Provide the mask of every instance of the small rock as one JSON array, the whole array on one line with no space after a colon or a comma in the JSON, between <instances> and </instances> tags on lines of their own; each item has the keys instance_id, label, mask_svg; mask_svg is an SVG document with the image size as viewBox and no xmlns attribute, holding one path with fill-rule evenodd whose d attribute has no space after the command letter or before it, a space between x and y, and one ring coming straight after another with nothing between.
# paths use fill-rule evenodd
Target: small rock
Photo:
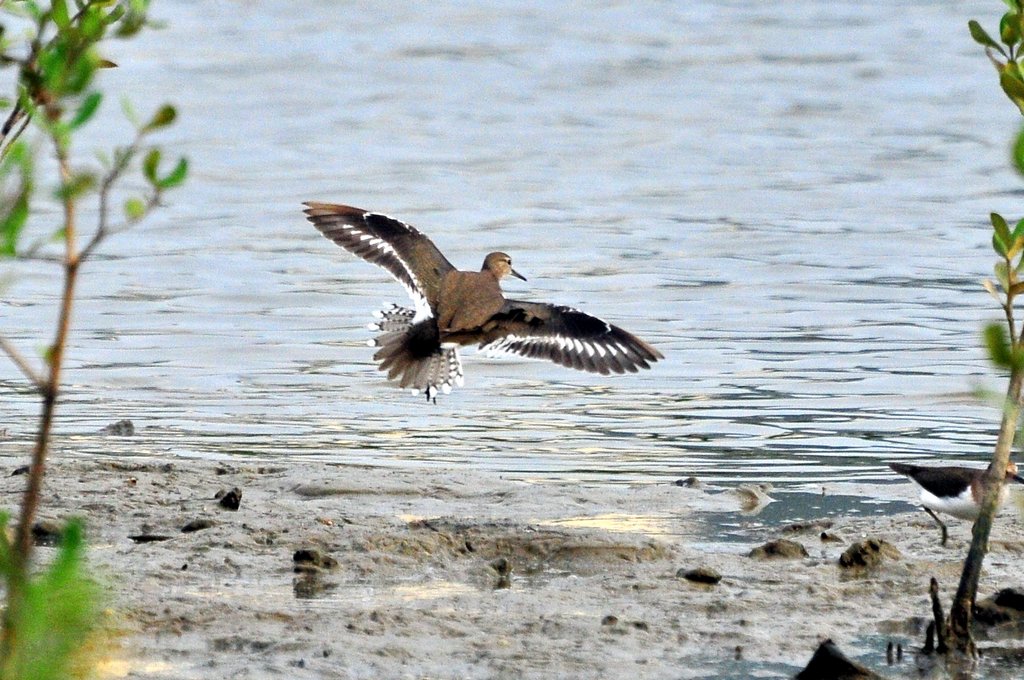
<instances>
[{"instance_id":1,"label":"small rock","mask_svg":"<svg viewBox=\"0 0 1024 680\"><path fill-rule=\"evenodd\" d=\"M166 541L172 539L173 537L169 535L165 535L149 533L141 533L143 534L130 535L128 538L134 542L141 544L145 543Z\"/></svg>"},{"instance_id":2,"label":"small rock","mask_svg":"<svg viewBox=\"0 0 1024 680\"><path fill-rule=\"evenodd\" d=\"M238 511L242 495L242 490L236 487L229 490L223 489L217 492L215 498L221 507L231 511Z\"/></svg>"},{"instance_id":3,"label":"small rock","mask_svg":"<svg viewBox=\"0 0 1024 680\"><path fill-rule=\"evenodd\" d=\"M700 488L702 484L698 478L694 476L691 476L684 479L679 479L672 483L676 486L690 488Z\"/></svg>"},{"instance_id":4,"label":"small rock","mask_svg":"<svg viewBox=\"0 0 1024 680\"><path fill-rule=\"evenodd\" d=\"M761 546L755 548L750 551L749 557L762 560L769 559L791 559L809 557L808 553L802 544L788 539L780 539L767 542Z\"/></svg>"},{"instance_id":5,"label":"small rock","mask_svg":"<svg viewBox=\"0 0 1024 680\"><path fill-rule=\"evenodd\" d=\"M1019 621L1024 620L1024 592L1013 588L1006 588L991 596L975 603L974 620L985 625L996 625L1012 621Z\"/></svg>"},{"instance_id":6,"label":"small rock","mask_svg":"<svg viewBox=\"0 0 1024 680\"><path fill-rule=\"evenodd\" d=\"M506 557L499 557L491 562L489 566L498 574L498 579L494 587L496 589L506 589L511 587L512 564Z\"/></svg>"},{"instance_id":7,"label":"small rock","mask_svg":"<svg viewBox=\"0 0 1024 680\"><path fill-rule=\"evenodd\" d=\"M318 550L314 548L303 548L295 551L293 555L293 570L297 573L311 573L329 569L334 569L338 567L338 563L336 559L328 555L323 554Z\"/></svg>"},{"instance_id":8,"label":"small rock","mask_svg":"<svg viewBox=\"0 0 1024 680\"><path fill-rule=\"evenodd\" d=\"M200 518L191 521L182 527L181 532L184 533L190 533L210 528L216 525L216 521L206 518Z\"/></svg>"},{"instance_id":9,"label":"small rock","mask_svg":"<svg viewBox=\"0 0 1024 680\"><path fill-rule=\"evenodd\" d=\"M709 567L702 566L698 568L688 570L681 568L676 572L676 576L693 582L713 585L719 583L722 577L717 571Z\"/></svg>"},{"instance_id":10,"label":"small rock","mask_svg":"<svg viewBox=\"0 0 1024 680\"><path fill-rule=\"evenodd\" d=\"M826 531L822 531L820 535L820 540L823 542L840 542L843 540L837 535Z\"/></svg>"},{"instance_id":11,"label":"small rock","mask_svg":"<svg viewBox=\"0 0 1024 680\"><path fill-rule=\"evenodd\" d=\"M828 529L833 526L833 520L825 518L821 519L797 522L790 523L782 528L783 533L802 533L811 530L815 531Z\"/></svg>"},{"instance_id":12,"label":"small rock","mask_svg":"<svg viewBox=\"0 0 1024 680\"><path fill-rule=\"evenodd\" d=\"M649 626L646 622L642 621L635 621L630 624L636 629L647 632L649 630Z\"/></svg>"},{"instance_id":13,"label":"small rock","mask_svg":"<svg viewBox=\"0 0 1024 680\"><path fill-rule=\"evenodd\" d=\"M619 620L616 616L612 615L607 615L602 618L601 623L602 626L613 626L617 624Z\"/></svg>"},{"instance_id":14,"label":"small rock","mask_svg":"<svg viewBox=\"0 0 1024 680\"><path fill-rule=\"evenodd\" d=\"M11 476L18 476L28 474L31 466L25 465L24 466L20 466L16 468L12 471Z\"/></svg>"},{"instance_id":15,"label":"small rock","mask_svg":"<svg viewBox=\"0 0 1024 680\"><path fill-rule=\"evenodd\" d=\"M106 426L99 431L99 434L110 436L121 436L126 437L135 435L135 429L131 420L123 419Z\"/></svg>"},{"instance_id":16,"label":"small rock","mask_svg":"<svg viewBox=\"0 0 1024 680\"><path fill-rule=\"evenodd\" d=\"M55 522L43 520L33 524L31 531L34 544L38 546L55 546L60 543L63 535L63 527Z\"/></svg>"},{"instance_id":17,"label":"small rock","mask_svg":"<svg viewBox=\"0 0 1024 680\"><path fill-rule=\"evenodd\" d=\"M870 569L878 566L885 559L899 559L903 556L896 547L886 541L876 538L869 538L852 544L839 558L839 566L844 569Z\"/></svg>"},{"instance_id":18,"label":"small rock","mask_svg":"<svg viewBox=\"0 0 1024 680\"><path fill-rule=\"evenodd\" d=\"M883 680L880 676L846 657L831 640L828 639L821 643L804 669L795 676L794 680Z\"/></svg>"}]
</instances>

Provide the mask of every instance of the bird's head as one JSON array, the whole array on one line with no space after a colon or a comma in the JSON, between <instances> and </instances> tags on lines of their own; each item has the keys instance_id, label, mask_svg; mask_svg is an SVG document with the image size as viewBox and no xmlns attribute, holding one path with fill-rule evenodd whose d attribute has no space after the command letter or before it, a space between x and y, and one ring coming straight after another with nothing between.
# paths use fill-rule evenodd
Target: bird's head
<instances>
[{"instance_id":1,"label":"bird's head","mask_svg":"<svg viewBox=\"0 0 1024 680\"><path fill-rule=\"evenodd\" d=\"M508 275L511 275L524 281L528 280L512 268L512 262L510 256L502 252L492 252L486 256L481 271L489 271L499 280Z\"/></svg>"}]
</instances>

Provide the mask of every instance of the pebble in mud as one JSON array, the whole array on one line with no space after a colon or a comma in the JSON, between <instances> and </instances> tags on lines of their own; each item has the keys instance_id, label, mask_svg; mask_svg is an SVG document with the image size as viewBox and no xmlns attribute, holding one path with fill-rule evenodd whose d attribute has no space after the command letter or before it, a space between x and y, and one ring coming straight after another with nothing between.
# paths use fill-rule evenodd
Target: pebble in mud
<instances>
[{"instance_id":1,"label":"pebble in mud","mask_svg":"<svg viewBox=\"0 0 1024 680\"><path fill-rule=\"evenodd\" d=\"M44 520L35 523L32 527L31 532L34 544L38 546L55 546L59 544L63 535L64 528L56 522Z\"/></svg>"},{"instance_id":2,"label":"pebble in mud","mask_svg":"<svg viewBox=\"0 0 1024 680\"><path fill-rule=\"evenodd\" d=\"M975 604L974 619L984 625L996 625L1009 622L1019 622L1024 620L1024 591L1012 588L1006 588L999 591L994 595L979 601Z\"/></svg>"},{"instance_id":3,"label":"pebble in mud","mask_svg":"<svg viewBox=\"0 0 1024 680\"><path fill-rule=\"evenodd\" d=\"M772 559L789 559L804 558L810 556L802 544L788 539L778 539L766 543L751 550L748 555L752 558L761 560Z\"/></svg>"},{"instance_id":4,"label":"pebble in mud","mask_svg":"<svg viewBox=\"0 0 1024 680\"><path fill-rule=\"evenodd\" d=\"M239 509L242 495L242 489L235 487L229 490L225 489L218 491L214 498L218 501L219 506L231 511L236 511Z\"/></svg>"},{"instance_id":5,"label":"pebble in mud","mask_svg":"<svg viewBox=\"0 0 1024 680\"><path fill-rule=\"evenodd\" d=\"M497 573L498 579L494 586L494 589L506 589L511 587L512 564L506 557L499 557L491 562L489 566Z\"/></svg>"},{"instance_id":6,"label":"pebble in mud","mask_svg":"<svg viewBox=\"0 0 1024 680\"><path fill-rule=\"evenodd\" d=\"M314 548L302 548L295 551L293 555L293 571L297 573L317 573L324 570L334 569L338 567L338 561L334 558L321 552Z\"/></svg>"},{"instance_id":7,"label":"pebble in mud","mask_svg":"<svg viewBox=\"0 0 1024 680\"><path fill-rule=\"evenodd\" d=\"M181 532L184 533L190 533L210 528L216 525L216 522L210 519L204 518L199 518L189 522L182 527Z\"/></svg>"},{"instance_id":8,"label":"pebble in mud","mask_svg":"<svg viewBox=\"0 0 1024 680\"><path fill-rule=\"evenodd\" d=\"M693 569L689 569L681 568L676 572L676 576L692 582L711 585L715 585L721 581L722 577L720 573L709 567L704 566Z\"/></svg>"},{"instance_id":9,"label":"pebble in mud","mask_svg":"<svg viewBox=\"0 0 1024 680\"><path fill-rule=\"evenodd\" d=\"M102 435L127 437L135 435L135 428L133 422L127 419L123 419L105 426L98 433Z\"/></svg>"},{"instance_id":10,"label":"pebble in mud","mask_svg":"<svg viewBox=\"0 0 1024 680\"><path fill-rule=\"evenodd\" d=\"M868 538L853 544L845 550L839 559L839 566L844 569L851 570L860 570L871 569L878 566L886 559L899 559L903 556L897 548L883 539L873 538Z\"/></svg>"}]
</instances>

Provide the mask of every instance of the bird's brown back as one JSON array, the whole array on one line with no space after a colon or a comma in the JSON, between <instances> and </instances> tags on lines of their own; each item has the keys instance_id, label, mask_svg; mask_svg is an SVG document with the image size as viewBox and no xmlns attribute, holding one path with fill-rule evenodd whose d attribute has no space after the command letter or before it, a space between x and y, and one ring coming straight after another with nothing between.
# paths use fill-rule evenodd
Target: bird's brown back
<instances>
[{"instance_id":1,"label":"bird's brown back","mask_svg":"<svg viewBox=\"0 0 1024 680\"><path fill-rule=\"evenodd\" d=\"M447 274L442 281L437 310L438 314L438 326L442 334L469 331L479 328L503 307L504 299L497 278L489 271L474 272L452 271Z\"/></svg>"}]
</instances>

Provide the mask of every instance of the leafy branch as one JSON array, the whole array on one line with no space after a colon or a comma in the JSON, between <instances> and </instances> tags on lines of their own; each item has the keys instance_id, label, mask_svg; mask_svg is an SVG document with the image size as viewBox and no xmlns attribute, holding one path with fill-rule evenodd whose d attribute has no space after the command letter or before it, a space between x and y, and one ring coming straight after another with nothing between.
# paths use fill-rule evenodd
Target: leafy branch
<instances>
[{"instance_id":1,"label":"leafy branch","mask_svg":"<svg viewBox=\"0 0 1024 680\"><path fill-rule=\"evenodd\" d=\"M990 213L992 229L992 246L998 258L994 267L995 280L986 280L983 285L1003 309L1004 323L991 323L984 329L984 341L990 358L995 365L1010 371L998 437L990 464L984 476L984 488L979 516L972 529L972 542L965 560L959 584L951 608L948 626L937 626L941 635L949 635L949 648L963 657L973 658L978 654L971 632L973 610L993 522L1011 455L1021 411L1021 396L1024 383L1024 350L1015 315L1015 300L1024 290L1020 272L1024 269L1024 219L1012 226L1001 214ZM1024 49L1024 11L1020 0L1005 0L1010 9L1001 17L998 43L974 20L967 22L971 37L985 48L986 54L997 70L1000 88L1024 115L1024 82L1020 62ZM1014 147L1013 162L1024 175L1024 135L1020 135Z\"/></svg>"},{"instance_id":2,"label":"leafy branch","mask_svg":"<svg viewBox=\"0 0 1024 680\"><path fill-rule=\"evenodd\" d=\"M97 48L107 36L130 37L147 25L148 0L74 0L74 14L70 12L67 0L51 0L49 7L41 7L36 0L23 0L10 5L0 0L0 13L28 19L33 27L21 54L16 54L5 39L5 26L0 22L0 68L17 68L16 92L12 100L0 100L0 108L11 108L0 128L0 258L33 257L44 242L62 241L63 284L53 338L38 368L6 338L0 336L0 347L40 395L42 406L27 482L12 543L0 535L0 576L6 579L7 588L0 653L0 677L18 677L21 660L34 658L32 630L37 630L40 617L59 603L38 599L39 585L30 575L32 549L31 530L38 506L60 386L79 270L109 235L136 224L158 206L165 192L184 183L189 168L182 157L168 170L161 170L161 149L149 143L149 136L175 122L175 108L165 104L144 124L126 107L136 132L129 143L116 149L98 170L81 170L72 165L72 140L93 119L104 99L95 82L98 70L115 66L101 56ZM31 215L36 191L35 160L45 147L52 150L58 169L54 194L61 208L60 224L48 236L26 250L21 242ZM114 189L141 157L141 173L147 187L142 195L124 200L122 221L112 225L111 206ZM80 234L78 209L82 200L94 195L99 204L96 227L87 238ZM66 544L69 554L79 555L80 540ZM60 657L51 665L55 673L44 677L60 677Z\"/></svg>"}]
</instances>

